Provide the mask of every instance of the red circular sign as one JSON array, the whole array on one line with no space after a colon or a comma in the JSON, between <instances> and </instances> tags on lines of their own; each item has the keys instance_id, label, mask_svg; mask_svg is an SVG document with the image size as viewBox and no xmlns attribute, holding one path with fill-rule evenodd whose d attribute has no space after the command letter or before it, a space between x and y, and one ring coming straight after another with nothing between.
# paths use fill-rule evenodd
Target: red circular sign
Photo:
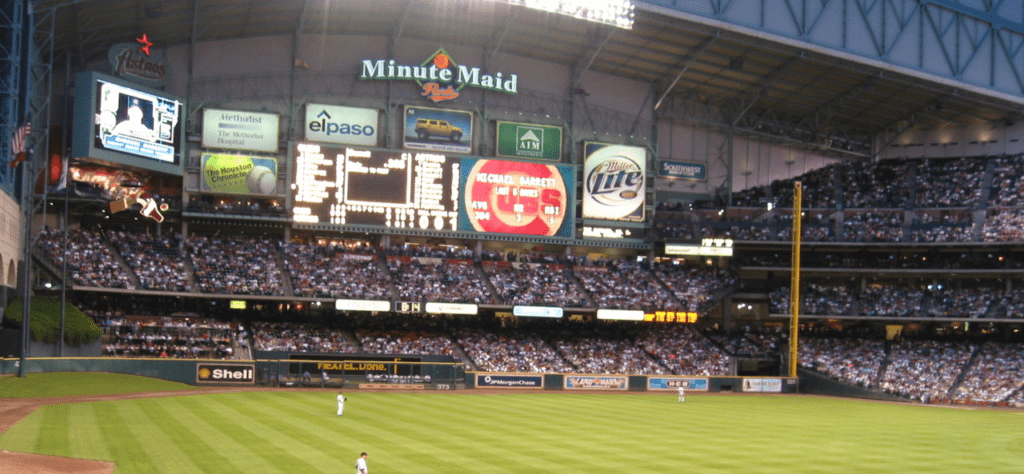
<instances>
[{"instance_id":1,"label":"red circular sign","mask_svg":"<svg viewBox=\"0 0 1024 474\"><path fill-rule=\"evenodd\" d=\"M565 184L557 168L552 165L491 160L478 160L468 174L465 189L465 209L471 224L476 231L487 232L552 236L557 233L566 217L568 204Z\"/></svg>"}]
</instances>

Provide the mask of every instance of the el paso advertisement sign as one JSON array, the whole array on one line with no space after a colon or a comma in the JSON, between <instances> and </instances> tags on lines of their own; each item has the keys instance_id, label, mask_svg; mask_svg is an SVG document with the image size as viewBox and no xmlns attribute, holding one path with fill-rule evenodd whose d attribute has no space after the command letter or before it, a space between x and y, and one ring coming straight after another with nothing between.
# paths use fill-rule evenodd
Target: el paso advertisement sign
<instances>
[{"instance_id":1,"label":"el paso advertisement sign","mask_svg":"<svg viewBox=\"0 0 1024 474\"><path fill-rule=\"evenodd\" d=\"M202 147L207 148L215 148L267 152L272 153L278 151L279 127L279 115L244 111L209 109L203 109Z\"/></svg>"},{"instance_id":2,"label":"el paso advertisement sign","mask_svg":"<svg viewBox=\"0 0 1024 474\"><path fill-rule=\"evenodd\" d=\"M375 109L349 107L315 104L306 104L305 127L305 136L307 140L328 143L349 144L371 146L376 146L378 139L377 129L379 112Z\"/></svg>"},{"instance_id":3,"label":"el paso advertisement sign","mask_svg":"<svg viewBox=\"0 0 1024 474\"><path fill-rule=\"evenodd\" d=\"M597 143L584 143L584 193L582 205L582 216L586 218L642 222L644 218L646 161L646 149L642 147Z\"/></svg>"},{"instance_id":4,"label":"el paso advertisement sign","mask_svg":"<svg viewBox=\"0 0 1024 474\"><path fill-rule=\"evenodd\" d=\"M200 384L205 383L253 384L255 381L255 375L254 365L250 364L212 364L200 363L196 365L197 371L196 382Z\"/></svg>"},{"instance_id":5,"label":"el paso advertisement sign","mask_svg":"<svg viewBox=\"0 0 1024 474\"><path fill-rule=\"evenodd\" d=\"M538 158L547 160L558 161L561 157L562 131L560 127L510 122L497 121L497 145L496 154L501 157L522 158Z\"/></svg>"},{"instance_id":6,"label":"el paso advertisement sign","mask_svg":"<svg viewBox=\"0 0 1024 474\"><path fill-rule=\"evenodd\" d=\"M463 205L460 211L459 230L508 234L520 234L540 236L571 237L574 229L572 215L569 208L573 201L572 197L574 168L570 166L482 159L476 160L464 158L461 169L460 187L463 191Z\"/></svg>"}]
</instances>

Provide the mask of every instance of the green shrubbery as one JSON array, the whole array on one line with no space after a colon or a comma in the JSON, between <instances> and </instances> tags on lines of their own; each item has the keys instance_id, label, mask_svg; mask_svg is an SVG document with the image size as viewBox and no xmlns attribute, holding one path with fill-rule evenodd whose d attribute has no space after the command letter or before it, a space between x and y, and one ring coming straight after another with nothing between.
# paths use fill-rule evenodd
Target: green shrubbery
<instances>
[{"instance_id":1,"label":"green shrubbery","mask_svg":"<svg viewBox=\"0 0 1024 474\"><path fill-rule=\"evenodd\" d=\"M55 296L34 296L31 301L30 332L32 339L52 344L57 344L60 331L60 298ZM89 318L77 308L67 303L65 313L65 343L71 346L78 346L92 342L100 338L102 334L101 329ZM16 326L21 327L23 312L22 299L16 299L7 306L4 317Z\"/></svg>"}]
</instances>

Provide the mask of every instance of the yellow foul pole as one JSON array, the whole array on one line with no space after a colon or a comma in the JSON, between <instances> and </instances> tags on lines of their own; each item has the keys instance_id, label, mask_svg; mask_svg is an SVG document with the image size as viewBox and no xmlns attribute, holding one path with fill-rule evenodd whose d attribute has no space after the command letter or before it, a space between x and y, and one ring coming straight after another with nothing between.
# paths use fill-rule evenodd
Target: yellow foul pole
<instances>
[{"instance_id":1,"label":"yellow foul pole","mask_svg":"<svg viewBox=\"0 0 1024 474\"><path fill-rule=\"evenodd\" d=\"M793 210L792 249L791 288L789 305L791 317L790 324L789 377L797 377L799 338L798 337L799 328L800 276L801 265L800 261L802 232L801 218L802 210L802 184L799 180L794 185Z\"/></svg>"}]
</instances>

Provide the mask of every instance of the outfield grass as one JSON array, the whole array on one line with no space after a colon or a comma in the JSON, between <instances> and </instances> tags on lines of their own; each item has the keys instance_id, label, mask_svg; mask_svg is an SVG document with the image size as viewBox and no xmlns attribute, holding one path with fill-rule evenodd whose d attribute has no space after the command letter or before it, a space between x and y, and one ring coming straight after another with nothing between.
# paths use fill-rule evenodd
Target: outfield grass
<instances>
[{"instance_id":1,"label":"outfield grass","mask_svg":"<svg viewBox=\"0 0 1024 474\"><path fill-rule=\"evenodd\" d=\"M192 390L196 387L185 384L158 379L121 374L98 373L56 372L54 373L29 373L23 378L12 376L0 377L0 397L9 398L28 398L66 396L136 393L157 391Z\"/></svg>"},{"instance_id":2,"label":"outfield grass","mask_svg":"<svg viewBox=\"0 0 1024 474\"><path fill-rule=\"evenodd\" d=\"M673 394L660 395L528 393L494 395L439 393L347 393L346 416L335 417L334 392L275 391L201 395L50 406L39 410L0 436L0 449L115 461L118 473L290 473L351 472L360 451L368 451L371 473L384 473L740 473L1015 473L1024 471L1024 414L1019 412L953 409L795 396L692 395L681 405Z\"/></svg>"}]
</instances>

